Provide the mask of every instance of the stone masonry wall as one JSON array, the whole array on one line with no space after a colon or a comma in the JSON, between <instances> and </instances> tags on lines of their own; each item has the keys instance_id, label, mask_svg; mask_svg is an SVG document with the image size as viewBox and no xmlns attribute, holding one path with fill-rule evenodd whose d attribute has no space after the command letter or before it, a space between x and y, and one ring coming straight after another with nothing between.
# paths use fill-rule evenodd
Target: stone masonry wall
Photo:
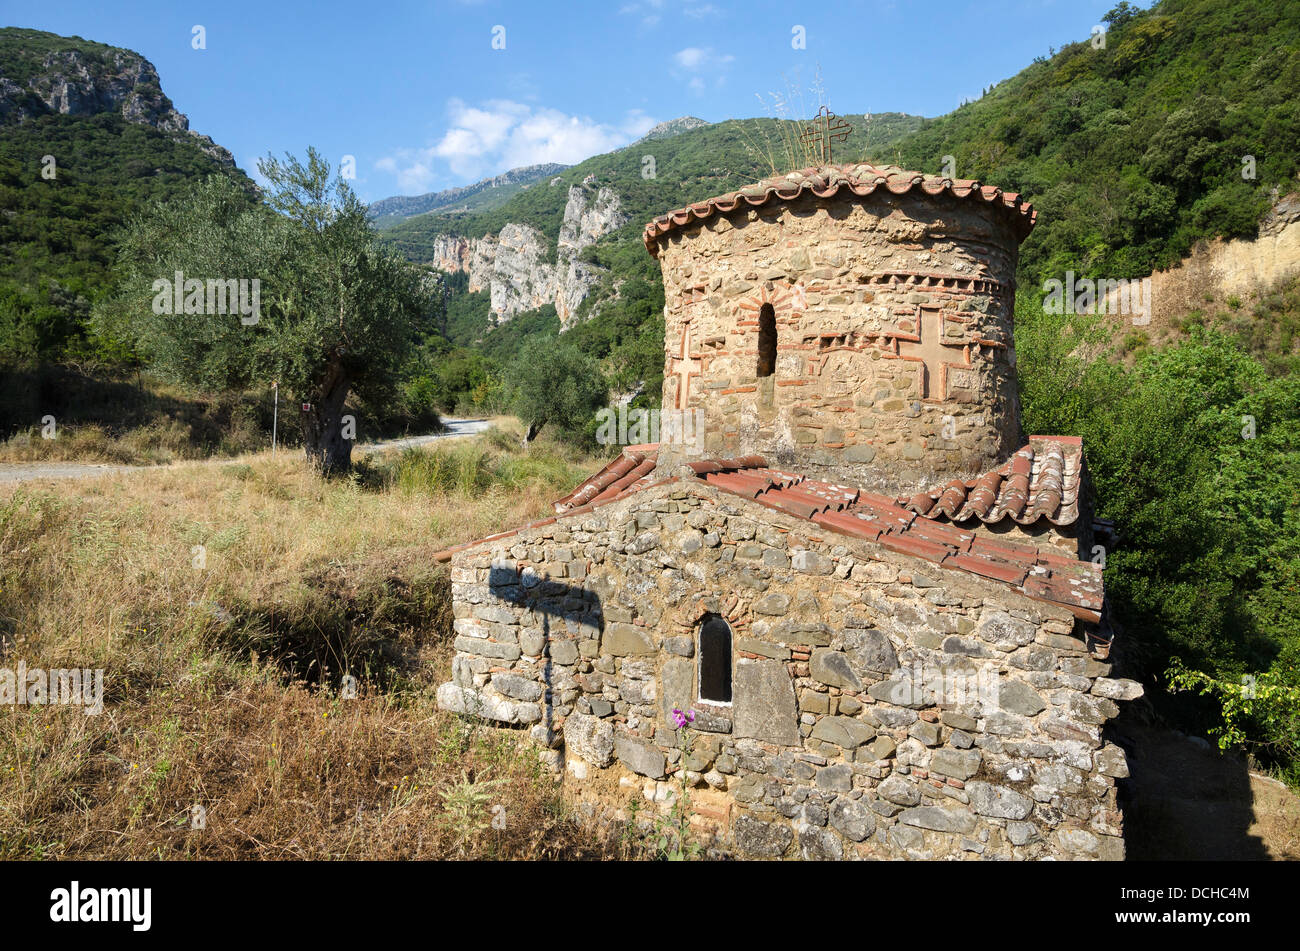
<instances>
[{"instance_id":1,"label":"stone masonry wall","mask_svg":"<svg viewBox=\"0 0 1300 951\"><path fill-rule=\"evenodd\" d=\"M456 640L452 680L437 692L441 707L528 728L541 743L563 750L571 790L612 812L639 796L667 809L685 769L697 833L723 849L758 858L1122 858L1124 849L1114 779L1128 775L1123 751L1103 739L1103 726L1141 687L1109 676L1109 666L1091 656L1074 618L995 583L912 559L718 492L699 482L680 480L643 490L625 500L454 554L452 572ZM724 707L696 699L696 635L705 612L722 613L733 627L733 704ZM670 716L673 708L697 710L694 748L684 760Z\"/></svg>"},{"instance_id":2,"label":"stone masonry wall","mask_svg":"<svg viewBox=\"0 0 1300 951\"><path fill-rule=\"evenodd\" d=\"M1023 444L1013 366L1012 316L1018 240L999 209L960 199L874 193L864 198L802 199L720 215L662 240L659 253L666 293L664 410L699 408L705 412L704 439L698 446L664 446L659 457L661 473L692 458L758 453L775 466L887 493L910 492L944 478L969 478L1001 462ZM775 310L778 347L774 376L758 378L759 311L767 303Z\"/></svg>"}]
</instances>

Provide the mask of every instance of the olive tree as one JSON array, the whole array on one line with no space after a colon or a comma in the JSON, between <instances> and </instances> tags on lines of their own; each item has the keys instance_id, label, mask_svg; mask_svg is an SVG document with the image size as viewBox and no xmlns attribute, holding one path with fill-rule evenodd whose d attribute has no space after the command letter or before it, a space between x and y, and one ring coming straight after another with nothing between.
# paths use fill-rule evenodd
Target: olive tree
<instances>
[{"instance_id":1,"label":"olive tree","mask_svg":"<svg viewBox=\"0 0 1300 951\"><path fill-rule=\"evenodd\" d=\"M507 369L507 383L510 405L527 428L524 440L526 446L548 422L559 430L563 437L575 443L590 443L592 422L596 413L608 400L608 387L595 361L572 346L548 336L527 344Z\"/></svg>"},{"instance_id":2,"label":"olive tree","mask_svg":"<svg viewBox=\"0 0 1300 951\"><path fill-rule=\"evenodd\" d=\"M260 202L225 177L213 176L192 189L181 201L155 205L129 222L120 241L124 291L99 311L101 331L129 342L164 375L191 385L222 390L275 380L300 409L306 456L324 475L348 471L353 437L343 426L343 406L351 393L371 401L390 398L418 321L429 305L419 270L379 243L360 201L313 148L304 163L291 156L261 160L258 169L269 184Z\"/></svg>"}]
</instances>

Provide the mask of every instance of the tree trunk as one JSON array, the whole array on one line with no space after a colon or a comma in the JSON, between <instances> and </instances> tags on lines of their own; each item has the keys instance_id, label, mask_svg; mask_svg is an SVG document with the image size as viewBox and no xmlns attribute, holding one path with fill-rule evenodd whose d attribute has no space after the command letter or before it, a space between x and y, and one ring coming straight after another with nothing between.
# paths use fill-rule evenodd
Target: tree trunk
<instances>
[{"instance_id":1,"label":"tree trunk","mask_svg":"<svg viewBox=\"0 0 1300 951\"><path fill-rule=\"evenodd\" d=\"M352 441L342 436L342 413L350 386L350 380L341 366L336 364L330 367L325 383L319 387L309 408L302 410L303 439L307 458L322 476L329 477L349 473L351 464Z\"/></svg>"}]
</instances>

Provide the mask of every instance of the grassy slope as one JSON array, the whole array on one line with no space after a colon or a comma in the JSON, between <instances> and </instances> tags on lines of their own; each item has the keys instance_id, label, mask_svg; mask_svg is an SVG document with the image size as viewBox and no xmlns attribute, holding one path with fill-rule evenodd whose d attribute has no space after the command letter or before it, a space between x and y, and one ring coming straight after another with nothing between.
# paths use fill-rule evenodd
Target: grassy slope
<instances>
[{"instance_id":1,"label":"grassy slope","mask_svg":"<svg viewBox=\"0 0 1300 951\"><path fill-rule=\"evenodd\" d=\"M31 667L104 667L107 712L92 718L71 707L0 706L0 857L157 858L360 858L533 857L605 854L606 846L575 830L559 801L557 787L539 771L535 749L437 712L431 691L448 677L450 622L446 572L429 557L436 549L540 516L596 463L545 443L521 456L515 436L488 436L378 462L357 481L323 484L305 472L296 455L107 477L92 484L0 487L0 642ZM469 810L473 823L457 822L450 798L468 773L486 798ZM473 828L498 801L508 803L506 831ZM343 699L335 688L348 669L362 681L358 699ZM206 830L190 829L190 809L196 802L207 809Z\"/></svg>"}]
</instances>

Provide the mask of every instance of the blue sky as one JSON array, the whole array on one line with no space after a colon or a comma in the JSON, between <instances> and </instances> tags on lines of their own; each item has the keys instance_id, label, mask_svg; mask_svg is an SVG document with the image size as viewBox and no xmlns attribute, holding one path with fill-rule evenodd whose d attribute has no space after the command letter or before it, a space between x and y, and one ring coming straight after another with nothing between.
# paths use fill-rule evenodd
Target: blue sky
<instances>
[{"instance_id":1,"label":"blue sky","mask_svg":"<svg viewBox=\"0 0 1300 951\"><path fill-rule=\"evenodd\" d=\"M134 49L156 64L165 91L195 128L231 150L240 166L253 173L257 156L317 147L336 165L346 154L356 157L355 190L367 201L395 194L416 194L465 184L516 166L547 161L570 163L631 143L657 122L689 114L711 121L772 114L772 94L801 89L807 113L817 109L812 87L819 69L829 108L844 115L889 111L939 115L1067 42L1084 39L1117 0L1013 0L794 4L721 0L615 0L560 3L507 0L442 0L438 2L175 2L106 3L102 0L63 0L11 10L5 22ZM195 25L204 27L207 49L192 48ZM794 48L800 27L805 48Z\"/></svg>"}]
</instances>

